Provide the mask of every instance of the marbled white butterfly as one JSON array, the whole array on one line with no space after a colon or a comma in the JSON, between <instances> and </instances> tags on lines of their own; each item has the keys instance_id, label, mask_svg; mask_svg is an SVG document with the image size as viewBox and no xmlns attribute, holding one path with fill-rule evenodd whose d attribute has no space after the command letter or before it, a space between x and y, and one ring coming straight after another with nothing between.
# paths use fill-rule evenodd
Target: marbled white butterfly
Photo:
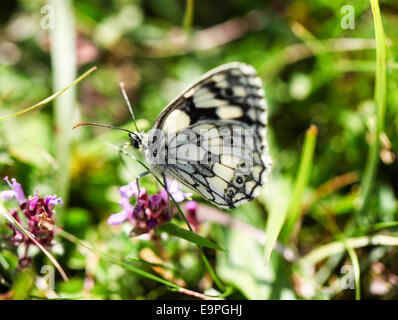
<instances>
[{"instance_id":1,"label":"marbled white butterfly","mask_svg":"<svg viewBox=\"0 0 398 320\"><path fill-rule=\"evenodd\" d=\"M129 132L130 143L143 153L152 173L163 178L167 177L177 180L189 188L199 193L204 198L222 208L233 208L253 199L258 195L272 165L266 141L267 109L262 82L253 67L243 63L233 62L218 67L206 73L180 95L166 106L159 116L150 132Z\"/></svg>"}]
</instances>

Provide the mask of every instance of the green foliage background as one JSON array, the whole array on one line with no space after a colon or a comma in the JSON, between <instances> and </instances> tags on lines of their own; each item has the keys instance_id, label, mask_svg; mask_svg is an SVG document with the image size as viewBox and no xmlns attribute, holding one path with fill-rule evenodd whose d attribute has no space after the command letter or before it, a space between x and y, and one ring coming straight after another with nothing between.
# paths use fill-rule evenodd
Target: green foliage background
<instances>
[{"instance_id":1,"label":"green foliage background","mask_svg":"<svg viewBox=\"0 0 398 320\"><path fill-rule=\"evenodd\" d=\"M227 251L203 250L225 288L226 298L269 299L391 299L398 297L397 213L398 169L396 154L398 143L398 100L396 51L398 40L398 3L393 0L381 1L381 12L385 38L387 80L386 110L376 173L372 178L369 199L361 208L361 183L376 123L375 90L376 55L375 26L369 1L259 1L193 1L193 16L189 15L185 1L165 0L130 1L124 0L92 1L70 1L70 14L75 18L78 75L95 65L99 68L75 87L77 100L72 119L55 119L52 105L0 123L0 176L16 177L27 193L33 194L36 189L43 195L61 191L69 200L65 207L57 211L58 226L115 258L191 290L217 296L224 291L214 284L196 246L177 237L165 236L158 242L142 238L129 238L129 225L118 228L108 226L105 221L110 214L119 211L117 187L132 181L143 169L131 158L120 159L119 153L103 142L119 146L127 141L126 134L94 128L80 128L72 132L70 169L58 161L56 145L62 137L57 130L65 123L91 121L132 128L128 111L119 91L119 82L124 81L141 129L149 129L164 106L199 75L223 63L238 60L254 65L263 81L269 108L268 138L274 165L272 175L264 192L257 200L225 214L203 206L207 217L198 232ZM192 298L135 272L73 241L58 236L52 253L71 279L66 283L56 273L55 290L40 289L34 284L42 266L50 263L41 252L32 252L32 267L19 270L17 249L8 246L6 239L10 232L2 218L0 225L0 293L2 298L171 299ZM41 28L45 1L18 0L2 2L0 13L0 115L6 115L39 102L54 92L49 30ZM308 151L309 166L304 168L302 190L293 197L301 158L305 136L310 124L317 127L315 151ZM286 221L276 242L279 250L273 251L267 264L264 253L264 231L272 216L275 226L267 228L268 235L277 236L286 212ZM354 6L355 24L353 29L342 29L341 22L345 15L341 10L346 4ZM159 271L153 265L130 258L139 258L149 261L155 255L164 268ZM159 187L153 179L145 178L142 183L152 193ZM69 182L63 190L57 172L69 172ZM356 278L355 290L342 286L351 275ZM223 224L211 217L220 214Z\"/></svg>"}]
</instances>

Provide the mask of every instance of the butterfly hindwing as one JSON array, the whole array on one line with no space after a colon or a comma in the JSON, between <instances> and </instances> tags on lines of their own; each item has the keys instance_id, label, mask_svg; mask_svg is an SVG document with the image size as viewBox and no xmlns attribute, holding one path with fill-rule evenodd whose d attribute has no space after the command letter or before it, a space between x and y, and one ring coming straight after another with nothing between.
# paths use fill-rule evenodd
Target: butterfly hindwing
<instances>
[{"instance_id":1,"label":"butterfly hindwing","mask_svg":"<svg viewBox=\"0 0 398 320\"><path fill-rule=\"evenodd\" d=\"M204 122L199 123L179 132L173 136L169 135L168 154L168 162L165 169L165 173L200 193L203 197L221 207L228 208L233 208L256 197L265 181L266 174L271 165L268 157L264 155L260 144L256 144L257 139L254 131L244 124L236 121L225 120L223 121Z\"/></svg>"}]
</instances>

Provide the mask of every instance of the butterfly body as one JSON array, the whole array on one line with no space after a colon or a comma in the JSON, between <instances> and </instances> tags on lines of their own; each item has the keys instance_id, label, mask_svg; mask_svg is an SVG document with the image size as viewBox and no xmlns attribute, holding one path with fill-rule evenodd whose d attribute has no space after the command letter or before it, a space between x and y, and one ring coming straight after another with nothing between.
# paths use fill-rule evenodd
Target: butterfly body
<instances>
[{"instance_id":1,"label":"butterfly body","mask_svg":"<svg viewBox=\"0 0 398 320\"><path fill-rule=\"evenodd\" d=\"M149 133L130 133L131 144L144 154L146 160L155 174L176 179L191 189L201 194L204 198L222 208L234 208L241 204L254 199L259 193L272 164L267 148L266 138L267 116L266 104L261 80L257 77L255 69L247 64L235 62L223 65L208 72L163 109Z\"/></svg>"}]
</instances>

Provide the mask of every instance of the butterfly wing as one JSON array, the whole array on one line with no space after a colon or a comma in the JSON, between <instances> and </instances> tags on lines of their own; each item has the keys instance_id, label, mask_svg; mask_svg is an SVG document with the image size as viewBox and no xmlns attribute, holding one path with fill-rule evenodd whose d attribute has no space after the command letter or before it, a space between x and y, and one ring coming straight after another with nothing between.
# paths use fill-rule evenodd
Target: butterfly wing
<instances>
[{"instance_id":1,"label":"butterfly wing","mask_svg":"<svg viewBox=\"0 0 398 320\"><path fill-rule=\"evenodd\" d=\"M253 67L242 63L230 63L219 67L207 73L166 107L159 116L153 128L163 133L165 137L165 163L162 170L165 174L178 180L190 188L200 193L204 198L217 205L224 208L233 208L256 197L265 181L267 173L271 167L271 161L268 155L266 140L267 112L262 84ZM150 147L155 145L154 139L150 137L148 143Z\"/></svg>"}]
</instances>

